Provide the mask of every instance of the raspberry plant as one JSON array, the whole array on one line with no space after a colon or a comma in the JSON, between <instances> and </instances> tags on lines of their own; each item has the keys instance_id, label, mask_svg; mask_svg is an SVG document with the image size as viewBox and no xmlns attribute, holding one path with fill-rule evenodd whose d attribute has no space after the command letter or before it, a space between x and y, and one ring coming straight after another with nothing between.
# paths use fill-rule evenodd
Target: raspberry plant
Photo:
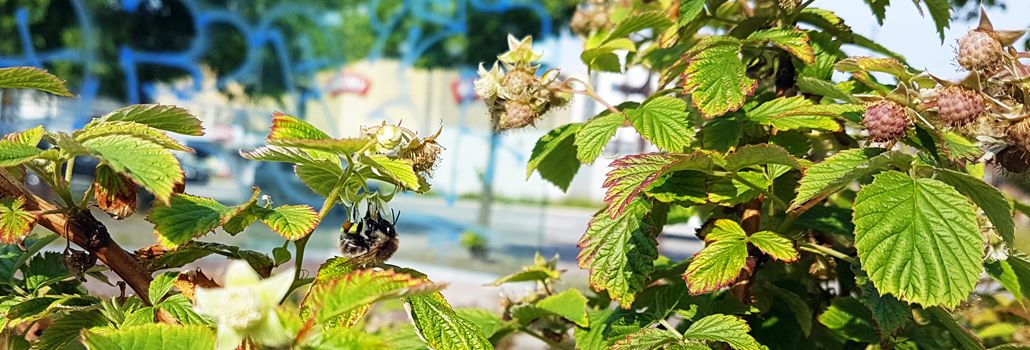
<instances>
[{"instance_id":1,"label":"raspberry plant","mask_svg":"<svg viewBox=\"0 0 1030 350\"><path fill-rule=\"evenodd\" d=\"M387 203L399 191L424 192L442 149L435 141L439 133L424 138L403 127L385 124L363 128L354 138L334 138L301 119L275 113L265 146L239 153L248 160L294 163L297 175L311 190L327 198L319 210L303 205L275 205L256 188L248 201L228 206L214 200L185 193L183 171L172 151L192 151L168 134L203 135L201 121L182 108L160 105L135 105L112 111L71 133L51 132L38 127L4 136L0 143L0 238L5 244L0 247L0 311L4 348L62 349L87 347L93 349L182 349L291 348L320 349L387 348L406 335L427 347L485 349L493 347L479 328L459 315L438 292L444 287L416 271L384 263L397 250L397 233ZM158 244L130 253L113 240L107 228L89 210L96 207L119 221L134 214L138 189L152 193L156 200L146 219L152 223ZM314 230L336 205L344 206L349 216L340 232L341 256L325 262L314 277L301 273L305 247ZM415 326L392 336L394 340L355 329L376 301L403 298ZM268 254L200 240L217 229L235 236L259 221L283 238L285 244ZM0 68L0 88L36 89L62 96L71 96L63 81L37 68ZM199 270L182 267L208 255L220 255L233 259L220 285ZM76 158L94 157L100 160L88 190L81 194L72 190L71 177ZM82 284L87 278L109 283L107 269L119 278L122 295L110 298L91 294ZM29 172L41 178L55 198L28 190L22 183ZM59 237L69 242L63 253L39 251ZM375 191L370 190L369 180L385 184ZM31 233L37 223L51 232ZM281 265L292 266L272 276L272 270ZM288 297L300 289L299 299ZM134 294L125 295L126 285Z\"/></svg>"},{"instance_id":2,"label":"raspberry plant","mask_svg":"<svg viewBox=\"0 0 1030 350\"><path fill-rule=\"evenodd\" d=\"M298 118L276 113L265 146L240 152L248 160L293 163L298 177L326 201L319 209L292 204L276 205L256 188L249 200L232 206L186 193L180 165L171 152L191 151L168 134L201 135L204 128L188 111L173 106L139 105L116 110L69 134L34 128L4 136L0 143L0 305L5 348L124 348L491 349L515 333L536 338L555 349L601 349L1016 348L1027 339L1026 291L1030 286L1030 256L1016 250L1013 212L1030 209L983 180L990 174L1030 171L1030 112L1026 111L1029 69L1018 60L1029 55L1012 47L1024 32L996 30L986 17L957 42L957 63L969 71L961 81L949 81L910 67L900 55L854 32L833 12L811 7L812 1L665 0L661 1L589 1L573 17L572 29L586 38L581 60L593 71L618 73L641 68L658 77L657 87L642 100L612 104L595 94L588 79L561 76L556 68L540 71L531 38L509 38L510 49L475 83L496 131L517 132L582 94L607 108L589 120L557 127L538 140L527 168L565 190L582 163L596 163L619 128L632 127L657 150L613 159L604 185L606 206L594 215L579 243L578 265L589 272L589 291L560 288L558 260L537 256L534 263L492 283L532 282L537 291L501 301L501 315L479 308L452 308L425 274L387 263L399 243L388 203L398 191L425 192L441 150L434 135L423 137L394 124L362 127L354 138L335 138ZM157 199L146 220L153 223L157 244L130 253L114 241L91 207L119 220L135 214L137 190L149 191ZM348 217L340 231L341 256L327 261L310 277L301 268L308 238L336 205L345 207ZM695 215L705 220L697 235L705 245L694 257L678 262L658 254L663 227ZM285 244L268 254L202 240L217 230L236 236L259 221L281 236ZM0 68L0 88L28 88L70 97L62 80L34 68ZM413 325L367 329L364 320L378 301L401 299ZM81 156L100 159L89 189L81 194L71 190L71 171ZM232 258L221 284L186 265L210 254ZM107 284L113 275L133 293L108 298L92 294L81 284L90 278ZM942 35L951 17L948 1L918 0ZM22 184L30 171L44 181L49 193L33 193ZM862 46L883 57L847 57L842 45ZM882 22L888 1L865 1ZM64 252L40 252L57 238L68 241ZM368 180L388 184L387 190L371 191Z\"/></svg>"},{"instance_id":3,"label":"raspberry plant","mask_svg":"<svg viewBox=\"0 0 1030 350\"><path fill-rule=\"evenodd\" d=\"M902 56L854 32L833 12L811 7L812 1L721 1L685 0L645 2L590 1L573 18L575 31L586 38L582 59L592 72L650 71L658 83L642 101L608 103L594 93L589 82L574 78L556 79L550 71L538 80L553 91L584 95L608 107L592 119L555 128L537 141L527 169L565 190L581 164L595 163L619 128L631 127L657 151L621 156L608 164L605 207L594 216L579 243L578 266L589 271L589 287L600 296L590 300L585 326L568 316L564 327L530 323L561 335L572 327L577 349L674 349L720 347L797 349L878 347L980 349L1024 340L1027 319L1017 316L1001 321L1002 310L1024 303L1029 256L1014 249L1014 210L1027 208L987 182L995 173L1025 173L1030 142L1026 66L1018 60L1029 56L1012 46L1024 32L997 30L983 14L978 25L957 41L957 63L969 73L962 81L949 81L909 66ZM658 254L663 226L697 214L705 222L697 234L705 246L693 258L675 262ZM477 87L489 106L509 88L494 70L482 70ZM916 1L943 36L952 14L947 1ZM539 56L520 44L497 58L508 67L513 56L532 61ZM982 330L981 311L1013 330L1003 335ZM882 57L849 57L842 52L842 45L862 46ZM881 23L889 1L866 1ZM491 108L497 130L509 129L505 114ZM508 308L515 321L524 322L518 311L522 303Z\"/></svg>"}]
</instances>

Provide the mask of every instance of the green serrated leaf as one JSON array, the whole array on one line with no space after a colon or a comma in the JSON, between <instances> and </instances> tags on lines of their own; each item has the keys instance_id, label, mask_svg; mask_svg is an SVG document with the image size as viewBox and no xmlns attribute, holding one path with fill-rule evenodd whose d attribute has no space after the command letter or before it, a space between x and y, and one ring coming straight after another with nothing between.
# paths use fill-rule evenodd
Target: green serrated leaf
<instances>
[{"instance_id":1,"label":"green serrated leaf","mask_svg":"<svg viewBox=\"0 0 1030 350\"><path fill-rule=\"evenodd\" d=\"M690 62L684 73L684 90L691 95L693 103L700 111L703 117L710 119L714 117L739 108L743 105L745 98L753 93L756 87L756 81L746 76L746 68L739 56L741 47L741 43L738 39L727 36L712 36L701 40L684 55L689 58Z\"/></svg>"},{"instance_id":2,"label":"green serrated leaf","mask_svg":"<svg viewBox=\"0 0 1030 350\"><path fill-rule=\"evenodd\" d=\"M140 123L128 121L95 121L86 125L84 128L73 133L73 137L75 141L81 143L94 138L111 135L122 135L134 137L146 140L157 144L167 149L179 151L192 151L191 149L183 145L163 132L159 130Z\"/></svg>"},{"instance_id":3,"label":"green serrated leaf","mask_svg":"<svg viewBox=\"0 0 1030 350\"><path fill-rule=\"evenodd\" d=\"M321 159L336 158L340 155L351 154L364 148L370 142L368 139L354 138L332 139L301 139L279 138L277 139L269 139L268 141L271 145L304 149L307 153L313 157Z\"/></svg>"},{"instance_id":4,"label":"green serrated leaf","mask_svg":"<svg viewBox=\"0 0 1030 350\"><path fill-rule=\"evenodd\" d=\"M605 111L600 115L588 121L576 132L574 145L575 144L577 151L577 159L583 163L592 163L601 153L605 147L625 121L626 117L620 114L615 114Z\"/></svg>"},{"instance_id":5,"label":"green serrated leaf","mask_svg":"<svg viewBox=\"0 0 1030 350\"><path fill-rule=\"evenodd\" d=\"M298 164L295 168L295 172L300 180L315 193L323 197L329 197L338 180L342 177L344 172L340 165L329 161L321 160L313 162Z\"/></svg>"},{"instance_id":6,"label":"green serrated leaf","mask_svg":"<svg viewBox=\"0 0 1030 350\"><path fill-rule=\"evenodd\" d=\"M866 148L862 149L854 149L842 151L804 170L798 189L798 194L791 203L789 210L795 210L813 202L820 200L842 188L854 180L880 169L886 165L886 157L876 157L882 154L885 150L876 148Z\"/></svg>"},{"instance_id":7,"label":"green serrated leaf","mask_svg":"<svg viewBox=\"0 0 1030 350\"><path fill-rule=\"evenodd\" d=\"M148 295L151 305L157 305L165 297L172 288L178 277L178 273L172 272L167 272L156 275L150 283Z\"/></svg>"},{"instance_id":8,"label":"green serrated leaf","mask_svg":"<svg viewBox=\"0 0 1030 350\"><path fill-rule=\"evenodd\" d=\"M36 147L41 141L46 132L43 126L39 125L32 128L11 133L4 136L2 140Z\"/></svg>"},{"instance_id":9,"label":"green serrated leaf","mask_svg":"<svg viewBox=\"0 0 1030 350\"><path fill-rule=\"evenodd\" d=\"M748 236L747 240L758 249L777 260L788 262L796 262L799 256L797 251L794 247L793 241L788 238L771 231L760 231Z\"/></svg>"},{"instance_id":10,"label":"green serrated leaf","mask_svg":"<svg viewBox=\"0 0 1030 350\"><path fill-rule=\"evenodd\" d=\"M815 58L815 54L812 47L808 44L809 38L805 32L795 28L773 28L754 32L748 36L746 40L752 43L763 43L767 41L778 47L782 48L802 61L809 64L814 63Z\"/></svg>"},{"instance_id":11,"label":"green serrated leaf","mask_svg":"<svg viewBox=\"0 0 1030 350\"><path fill-rule=\"evenodd\" d=\"M85 344L91 349L117 350L144 349L182 350L201 349L211 349L215 347L215 334L208 327L200 326L182 326L159 323L157 324L149 324L115 330L107 330L101 331L94 329L83 333Z\"/></svg>"},{"instance_id":12,"label":"green serrated leaf","mask_svg":"<svg viewBox=\"0 0 1030 350\"><path fill-rule=\"evenodd\" d=\"M724 177L719 178L708 186L707 201L725 206L732 206L750 201L757 198L760 192L738 180ZM769 179L764 173L751 171L741 171L736 174L748 182L762 188L768 188L772 182Z\"/></svg>"},{"instance_id":13,"label":"green serrated leaf","mask_svg":"<svg viewBox=\"0 0 1030 350\"><path fill-rule=\"evenodd\" d=\"M136 183L150 191L159 201L167 203L173 192L175 186L184 182L184 175L179 162L170 151L158 144L147 140L125 135L108 135L90 139L80 143L113 170L130 178Z\"/></svg>"},{"instance_id":14,"label":"green serrated leaf","mask_svg":"<svg viewBox=\"0 0 1030 350\"><path fill-rule=\"evenodd\" d=\"M120 325L121 328L124 328L155 323L154 322L156 315L156 309L152 307L144 307L137 309L128 314Z\"/></svg>"},{"instance_id":15,"label":"green serrated leaf","mask_svg":"<svg viewBox=\"0 0 1030 350\"><path fill-rule=\"evenodd\" d=\"M743 135L743 130L741 122L733 114L716 118L708 121L702 131L702 143L706 149L722 152L727 152L737 146L739 141Z\"/></svg>"},{"instance_id":16,"label":"green serrated leaf","mask_svg":"<svg viewBox=\"0 0 1030 350\"><path fill-rule=\"evenodd\" d=\"M537 265L524 267L519 271L499 278L489 285L498 286L503 284L510 283L530 281L543 281L552 279L556 279L560 276L560 272L552 268L544 266L538 266Z\"/></svg>"},{"instance_id":17,"label":"green serrated leaf","mask_svg":"<svg viewBox=\"0 0 1030 350\"><path fill-rule=\"evenodd\" d=\"M748 119L760 124L772 126L780 130L793 130L797 129L810 130L839 131L842 127L837 121L845 113L852 113L864 111L864 106L848 104L814 105L809 101L800 96L787 98L780 98L766 102L746 113Z\"/></svg>"},{"instance_id":18,"label":"green serrated leaf","mask_svg":"<svg viewBox=\"0 0 1030 350\"><path fill-rule=\"evenodd\" d=\"M399 273L393 270L378 270L368 269L350 272L338 278L314 285L303 303L304 307L313 307L317 309L315 316L316 322L325 323L363 307L381 300L436 292L444 286L435 284L424 278L417 278L405 273Z\"/></svg>"},{"instance_id":19,"label":"green serrated leaf","mask_svg":"<svg viewBox=\"0 0 1030 350\"><path fill-rule=\"evenodd\" d=\"M0 141L0 167L13 167L30 161L38 157L42 151L36 147L36 143L31 145L7 140Z\"/></svg>"},{"instance_id":20,"label":"green serrated leaf","mask_svg":"<svg viewBox=\"0 0 1030 350\"><path fill-rule=\"evenodd\" d=\"M952 186L958 191L970 199L981 209L991 221L995 229L1008 245L1015 245L1015 224L1013 220L1013 209L1010 201L1006 199L1005 195L995 187L981 180L966 174L946 169L937 169L937 179Z\"/></svg>"},{"instance_id":21,"label":"green serrated leaf","mask_svg":"<svg viewBox=\"0 0 1030 350\"><path fill-rule=\"evenodd\" d=\"M573 123L553 129L539 139L533 149L530 159L527 163L526 177L528 178L535 170L540 173L541 177L550 182L564 191L568 189L568 187L580 166L577 156L578 151L575 142L575 135L583 124Z\"/></svg>"},{"instance_id":22,"label":"green serrated leaf","mask_svg":"<svg viewBox=\"0 0 1030 350\"><path fill-rule=\"evenodd\" d=\"M41 69L33 67L9 67L7 68L0 68L0 89L31 89L38 90L61 96L70 97L75 97L72 93L68 91L65 81Z\"/></svg>"},{"instance_id":23,"label":"green serrated leaf","mask_svg":"<svg viewBox=\"0 0 1030 350\"><path fill-rule=\"evenodd\" d=\"M950 27L951 16L951 8L952 4L946 0L923 0L933 20L942 44L944 41L946 29ZM916 0L914 5L919 6L919 0Z\"/></svg>"},{"instance_id":24,"label":"green serrated leaf","mask_svg":"<svg viewBox=\"0 0 1030 350\"><path fill-rule=\"evenodd\" d=\"M183 108L171 105L149 104L140 104L125 107L111 112L101 118L102 121L118 122L116 121L134 122L152 127L153 128L172 132L185 135L198 136L204 135L204 130L199 119L191 113Z\"/></svg>"},{"instance_id":25,"label":"green serrated leaf","mask_svg":"<svg viewBox=\"0 0 1030 350\"><path fill-rule=\"evenodd\" d=\"M574 289L570 289L547 297L537 302L535 306L541 309L564 318L572 322L581 327L589 327L587 311L587 298L578 290Z\"/></svg>"},{"instance_id":26,"label":"green serrated leaf","mask_svg":"<svg viewBox=\"0 0 1030 350\"><path fill-rule=\"evenodd\" d=\"M941 143L941 147L948 159L959 161L975 160L981 157L983 153L978 145L958 134L953 132L942 132L940 135Z\"/></svg>"},{"instance_id":27,"label":"green serrated leaf","mask_svg":"<svg viewBox=\"0 0 1030 350\"><path fill-rule=\"evenodd\" d=\"M869 310L856 299L849 297L841 297L833 300L831 305L818 317L819 322L830 330L835 334L852 341L868 343L877 343L879 338L876 333L876 330L871 323L871 318Z\"/></svg>"},{"instance_id":28,"label":"green serrated leaf","mask_svg":"<svg viewBox=\"0 0 1030 350\"><path fill-rule=\"evenodd\" d=\"M332 138L327 134L311 124L297 118L277 112L273 113L272 127L267 137L267 140L298 139L314 140L329 139Z\"/></svg>"},{"instance_id":29,"label":"green serrated leaf","mask_svg":"<svg viewBox=\"0 0 1030 350\"><path fill-rule=\"evenodd\" d=\"M703 204L707 202L707 179L704 173L693 171L679 171L663 176L651 184L645 191L647 195L659 201L669 203L674 202L698 204Z\"/></svg>"},{"instance_id":30,"label":"green serrated leaf","mask_svg":"<svg viewBox=\"0 0 1030 350\"><path fill-rule=\"evenodd\" d=\"M715 222L712 230L705 238L706 246L693 257L683 277L687 284L689 292L693 295L708 293L726 286L735 281L743 268L747 257L747 235L737 223L727 219L720 219Z\"/></svg>"},{"instance_id":31,"label":"green serrated leaf","mask_svg":"<svg viewBox=\"0 0 1030 350\"><path fill-rule=\"evenodd\" d=\"M657 11L650 11L648 12L635 13L631 16L626 18L619 22L608 36L608 40L612 40L620 38L624 38L630 34L649 28L653 28L657 34L672 24L668 18L664 13Z\"/></svg>"},{"instance_id":32,"label":"green serrated leaf","mask_svg":"<svg viewBox=\"0 0 1030 350\"><path fill-rule=\"evenodd\" d=\"M83 348L80 342L81 332L96 327L100 327L109 325L108 321L100 312L94 311L87 311L85 312L74 312L58 319L48 326L35 344L33 344L33 349L46 350L71 349L79 349Z\"/></svg>"},{"instance_id":33,"label":"green serrated leaf","mask_svg":"<svg viewBox=\"0 0 1030 350\"><path fill-rule=\"evenodd\" d=\"M859 104L862 102L855 98L849 93L842 90L836 85L830 82L812 77L801 76L797 78L797 84L799 91L822 96L852 104Z\"/></svg>"},{"instance_id":34,"label":"green serrated leaf","mask_svg":"<svg viewBox=\"0 0 1030 350\"><path fill-rule=\"evenodd\" d=\"M324 330L307 341L299 348L305 350L353 350L376 349L392 349L383 338L368 333L361 330L341 327L336 327Z\"/></svg>"},{"instance_id":35,"label":"green serrated leaf","mask_svg":"<svg viewBox=\"0 0 1030 350\"><path fill-rule=\"evenodd\" d=\"M862 287L862 291L860 300L869 310L881 333L881 340L898 330L907 320L911 318L911 309L892 295L881 295L879 291L870 283L865 283Z\"/></svg>"},{"instance_id":36,"label":"green serrated leaf","mask_svg":"<svg viewBox=\"0 0 1030 350\"><path fill-rule=\"evenodd\" d=\"M613 218L619 217L630 204L636 200L639 193L650 186L657 179L672 165L676 158L670 154L652 153L627 156L617 159L609 165L612 170L608 172L607 177L603 185L607 190L604 201L608 203L607 212Z\"/></svg>"},{"instance_id":37,"label":"green serrated leaf","mask_svg":"<svg viewBox=\"0 0 1030 350\"><path fill-rule=\"evenodd\" d=\"M670 152L679 152L689 145L692 139L693 132L688 124L687 104L683 100L668 96L661 96L652 99L635 109L630 109L625 112L639 134L662 150Z\"/></svg>"},{"instance_id":38,"label":"green serrated leaf","mask_svg":"<svg viewBox=\"0 0 1030 350\"><path fill-rule=\"evenodd\" d=\"M231 209L212 199L184 194L177 194L172 196L169 205L156 205L145 219L155 225L154 229L162 245L170 248L174 248L179 246L195 237L201 236L212 231L219 226L228 215L233 214Z\"/></svg>"},{"instance_id":39,"label":"green serrated leaf","mask_svg":"<svg viewBox=\"0 0 1030 350\"><path fill-rule=\"evenodd\" d=\"M493 349L493 346L485 336L480 328L459 316L439 293L427 295L410 297L406 299L411 317L418 333L423 340L430 348L437 349L471 350Z\"/></svg>"},{"instance_id":40,"label":"green serrated leaf","mask_svg":"<svg viewBox=\"0 0 1030 350\"><path fill-rule=\"evenodd\" d=\"M966 299L975 286L979 276L983 254L983 239L979 230L974 209L959 192L941 181L922 178L916 179L899 172L891 171L877 175L872 184L862 187L854 203L855 248L871 281L881 293L889 293L903 300L928 306L954 306Z\"/></svg>"},{"instance_id":41,"label":"green serrated leaf","mask_svg":"<svg viewBox=\"0 0 1030 350\"><path fill-rule=\"evenodd\" d=\"M397 184L406 189L416 191L420 190L419 178L413 169L411 161L406 159L393 159L384 155L374 154L364 157L372 167L382 175L386 176L394 180Z\"/></svg>"},{"instance_id":42,"label":"green serrated leaf","mask_svg":"<svg viewBox=\"0 0 1030 350\"><path fill-rule=\"evenodd\" d=\"M749 334L750 328L744 320L734 316L719 314L714 314L700 319L693 323L687 330L683 332L683 338L687 340L698 340L724 342L728 344L731 348L738 350L759 350L765 348Z\"/></svg>"},{"instance_id":43,"label":"green serrated leaf","mask_svg":"<svg viewBox=\"0 0 1030 350\"><path fill-rule=\"evenodd\" d=\"M20 197L8 197L0 199L0 242L8 244L15 244L21 242L22 239L30 233L37 219L37 215L24 209L24 198Z\"/></svg>"},{"instance_id":44,"label":"green serrated leaf","mask_svg":"<svg viewBox=\"0 0 1030 350\"><path fill-rule=\"evenodd\" d=\"M1030 293L1030 257L1023 253L1017 252L1013 252L1004 260L999 260L985 264L985 269L988 274L997 281L1019 301L1025 304Z\"/></svg>"},{"instance_id":45,"label":"green serrated leaf","mask_svg":"<svg viewBox=\"0 0 1030 350\"><path fill-rule=\"evenodd\" d=\"M868 5L873 13L876 17L878 24L883 25L884 20L886 16L886 9L889 4L890 0L864 0Z\"/></svg>"},{"instance_id":46,"label":"green serrated leaf","mask_svg":"<svg viewBox=\"0 0 1030 350\"><path fill-rule=\"evenodd\" d=\"M477 307L463 307L455 310L456 314L460 317L473 323L479 327L487 338L491 338L495 335L504 332L505 328L510 327L508 322L503 320L496 314L489 310Z\"/></svg>"},{"instance_id":47,"label":"green serrated leaf","mask_svg":"<svg viewBox=\"0 0 1030 350\"><path fill-rule=\"evenodd\" d=\"M856 72L883 72L894 76L902 80L907 80L914 76L902 62L894 58L855 57L850 57L838 62L835 67L838 71L855 73Z\"/></svg>"},{"instance_id":48,"label":"green serrated leaf","mask_svg":"<svg viewBox=\"0 0 1030 350\"><path fill-rule=\"evenodd\" d=\"M779 146L768 144L760 144L758 145L747 145L726 156L725 161L725 168L730 171L737 171L750 166L769 164L778 164L788 166L794 169L802 169L801 164L785 149Z\"/></svg>"},{"instance_id":49,"label":"green serrated leaf","mask_svg":"<svg viewBox=\"0 0 1030 350\"><path fill-rule=\"evenodd\" d=\"M187 325L216 326L212 320L198 314L194 311L193 304L185 295L179 294L175 294L166 299L159 304L156 304L158 309L165 311L182 324Z\"/></svg>"},{"instance_id":50,"label":"green serrated leaf","mask_svg":"<svg viewBox=\"0 0 1030 350\"><path fill-rule=\"evenodd\" d=\"M632 333L626 337L614 343L610 349L613 350L660 350L671 349L681 341L680 337L666 330L662 330L655 328L646 328L639 331Z\"/></svg>"},{"instance_id":51,"label":"green serrated leaf","mask_svg":"<svg viewBox=\"0 0 1030 350\"><path fill-rule=\"evenodd\" d=\"M607 291L611 298L617 300L624 307L629 307L635 298L635 294L642 290L647 280L647 276L654 270L653 260L657 257L657 243L651 232L651 225L644 221L649 208L644 200L637 200L630 203L621 216L613 219L604 211L595 214L589 224L587 230L578 243L581 250L577 257L578 266L583 269L589 269L589 281L592 288L597 291Z\"/></svg>"},{"instance_id":52,"label":"green serrated leaf","mask_svg":"<svg viewBox=\"0 0 1030 350\"><path fill-rule=\"evenodd\" d=\"M260 220L267 225L275 232L288 240L296 240L308 236L317 226L320 220L316 211L308 205L285 205L270 209L266 209L260 217Z\"/></svg>"},{"instance_id":53,"label":"green serrated leaf","mask_svg":"<svg viewBox=\"0 0 1030 350\"><path fill-rule=\"evenodd\" d=\"M240 155L246 159L259 161L280 162L302 164L314 162L315 158L303 151L295 148L278 146L265 146L249 151L240 151Z\"/></svg>"}]
</instances>

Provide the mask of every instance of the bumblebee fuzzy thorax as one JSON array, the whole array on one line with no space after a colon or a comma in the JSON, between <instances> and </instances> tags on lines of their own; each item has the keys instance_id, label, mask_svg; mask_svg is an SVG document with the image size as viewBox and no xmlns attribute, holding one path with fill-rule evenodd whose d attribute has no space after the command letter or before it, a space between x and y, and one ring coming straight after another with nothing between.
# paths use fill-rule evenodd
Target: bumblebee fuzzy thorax
<instances>
[{"instance_id":1,"label":"bumblebee fuzzy thorax","mask_svg":"<svg viewBox=\"0 0 1030 350\"><path fill-rule=\"evenodd\" d=\"M391 257L399 247L395 224L398 217L394 217L392 222L382 216L380 212L370 207L363 218L355 224L350 221L345 222L342 231L339 246L342 256L349 259L358 265L374 265L382 263Z\"/></svg>"}]
</instances>

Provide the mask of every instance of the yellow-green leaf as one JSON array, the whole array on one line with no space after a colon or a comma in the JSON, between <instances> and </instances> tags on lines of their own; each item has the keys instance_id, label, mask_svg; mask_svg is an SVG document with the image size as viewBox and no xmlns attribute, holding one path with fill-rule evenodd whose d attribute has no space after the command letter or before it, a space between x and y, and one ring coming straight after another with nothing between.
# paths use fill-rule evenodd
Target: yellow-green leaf
<instances>
[{"instance_id":1,"label":"yellow-green leaf","mask_svg":"<svg viewBox=\"0 0 1030 350\"><path fill-rule=\"evenodd\" d=\"M171 197L170 205L156 204L146 219L155 225L154 231L158 236L160 243L166 247L173 248L187 242L193 238L198 237L212 231L220 225L227 216L234 212L227 207L212 199L184 194L176 194Z\"/></svg>"},{"instance_id":2,"label":"yellow-green leaf","mask_svg":"<svg viewBox=\"0 0 1030 350\"><path fill-rule=\"evenodd\" d=\"M267 225L275 232L281 236L289 240L296 240L308 236L317 226L319 222L318 214L312 207L305 205L286 205L267 210L261 217L261 221Z\"/></svg>"},{"instance_id":3,"label":"yellow-green leaf","mask_svg":"<svg viewBox=\"0 0 1030 350\"><path fill-rule=\"evenodd\" d=\"M690 293L694 295L712 292L726 286L735 281L743 268L747 257L747 236L743 229L734 221L726 219L716 221L711 232L705 237L706 246L692 258L684 275Z\"/></svg>"},{"instance_id":4,"label":"yellow-green leaf","mask_svg":"<svg viewBox=\"0 0 1030 350\"><path fill-rule=\"evenodd\" d=\"M38 90L61 96L70 97L75 97L68 90L65 81L41 69L33 67L11 67L7 68L0 68L0 89L31 89Z\"/></svg>"},{"instance_id":5,"label":"yellow-green leaf","mask_svg":"<svg viewBox=\"0 0 1030 350\"><path fill-rule=\"evenodd\" d=\"M30 233L37 219L37 215L24 209L24 199L20 197L14 198L9 197L0 199L0 242L10 244L14 244L19 242Z\"/></svg>"},{"instance_id":6,"label":"yellow-green leaf","mask_svg":"<svg viewBox=\"0 0 1030 350\"><path fill-rule=\"evenodd\" d=\"M204 130L199 119L191 113L183 108L171 105L149 104L140 104L125 107L111 112L101 118L102 121L117 122L115 121L133 122L146 125L153 128L172 132L185 135L198 136L204 135Z\"/></svg>"},{"instance_id":7,"label":"yellow-green leaf","mask_svg":"<svg viewBox=\"0 0 1030 350\"><path fill-rule=\"evenodd\" d=\"M80 144L87 149L105 164L115 171L128 177L141 186L153 193L159 201L167 203L173 192L175 186L184 182L184 176L178 160L164 147L148 140L126 135L107 135L86 140Z\"/></svg>"},{"instance_id":8,"label":"yellow-green leaf","mask_svg":"<svg viewBox=\"0 0 1030 350\"><path fill-rule=\"evenodd\" d=\"M735 38L727 36L712 36L703 39L691 48L685 55L690 61L684 73L684 88L686 92L690 93L694 104L705 118L711 118L739 108L743 105L746 96L753 94L757 82L746 75L746 68L740 57L741 42Z\"/></svg>"}]
</instances>

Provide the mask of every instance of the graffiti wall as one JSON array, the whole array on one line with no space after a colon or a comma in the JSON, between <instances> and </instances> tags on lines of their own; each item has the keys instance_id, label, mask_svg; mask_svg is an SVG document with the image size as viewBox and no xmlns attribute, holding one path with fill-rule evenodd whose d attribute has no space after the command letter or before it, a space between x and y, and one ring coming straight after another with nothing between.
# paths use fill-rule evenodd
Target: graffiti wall
<instances>
[{"instance_id":1,"label":"graffiti wall","mask_svg":"<svg viewBox=\"0 0 1030 350\"><path fill-rule=\"evenodd\" d=\"M245 148L259 142L268 126L270 112L277 110L297 115L342 137L357 132L358 126L387 119L428 134L444 125L442 141L448 152L434 181L434 192L453 202L459 195L479 192L484 182L504 184L494 187L501 196L528 199L558 196L558 190L538 179L527 182L524 165L536 139L547 129L590 114L591 105L577 104L544 120L538 129L491 138L485 110L472 93L475 66L440 69L416 69L416 62L434 45L450 38L469 36L469 11L503 14L512 10L531 14L539 19L541 33L552 33L551 20L544 6L533 1L499 0L396 0L387 8L387 1L371 0L360 4L374 35L367 56L350 62L342 52L306 50L311 43L343 41L349 38L329 37L333 27L354 19L331 15L302 1L282 2L263 10L258 17L244 15L232 9L194 0L176 0L190 18L189 28L168 28L164 30L188 30L194 34L185 49L170 51L143 50L126 45L118 47L116 65L124 79L124 97L114 100L102 98L98 92L103 86L93 68L101 58L97 53L105 35L91 12L91 0L61 0L68 3L82 38L77 45L48 50L36 50L33 43L36 37L29 22L30 5L18 7L11 13L0 13L0 17L15 18L16 38L5 34L2 40L16 40L22 48L18 54L0 56L0 66L47 66L64 62L82 65L80 83L72 87L79 99L34 99L22 101L21 119L40 120L59 128L71 128L120 105L145 101L182 105L199 114L209 131L197 142L216 144L225 150ZM201 61L219 43L212 32L230 27L246 44L238 64L222 74L214 74ZM284 94L275 97L233 98L270 68L284 84ZM581 46L567 34L540 41L546 64L566 66L561 60L578 59L578 52L563 52L563 48ZM214 175L233 178L238 186L246 187L257 182L255 172L263 171L235 162L230 151L226 167ZM185 72L183 79L162 83L145 80L138 74L143 67L161 67ZM286 19L301 18L326 29L286 35L281 23ZM139 0L121 0L118 4L125 16L132 16L153 3ZM275 54L276 67L262 66L263 55ZM274 184L286 188L297 184ZM387 59L387 52L399 53ZM400 35L403 40L388 40ZM598 194L584 193L587 198Z\"/></svg>"}]
</instances>

